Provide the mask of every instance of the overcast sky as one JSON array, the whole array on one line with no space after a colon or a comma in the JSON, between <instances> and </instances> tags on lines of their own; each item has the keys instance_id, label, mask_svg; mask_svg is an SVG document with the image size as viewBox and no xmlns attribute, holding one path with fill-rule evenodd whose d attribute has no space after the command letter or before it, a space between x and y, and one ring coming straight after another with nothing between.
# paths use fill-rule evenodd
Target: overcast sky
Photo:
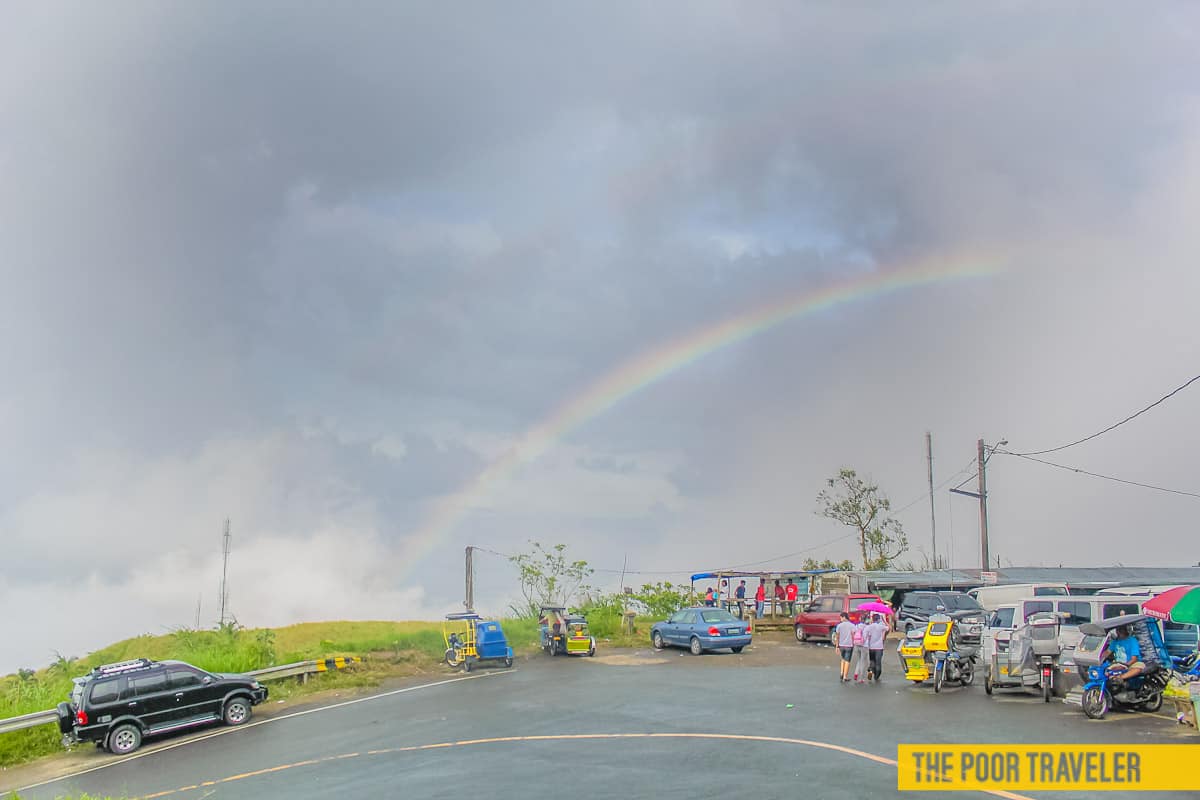
<instances>
[{"instance_id":1,"label":"overcast sky","mask_svg":"<svg viewBox=\"0 0 1200 800\"><path fill-rule=\"evenodd\" d=\"M845 464L873 477L900 508L925 489L924 432L932 431L937 482L969 465L979 436L1023 451L1051 447L1100 430L1199 372L1200 14L1194 4L893 4L535 3L385 4L326 14L288 3L6 3L0 39L0 375L0 671L43 664L133 635L216 619L222 519L232 518L231 611L246 626L335 618L436 618L461 602L463 546L513 553L537 538L601 567L688 572L809 549L814 558L856 556L845 530L813 514L822 480ZM1138 489L999 455L990 462L992 553L1012 565L1196 564L1196 498ZM790 320L652 382L476 494L471 482L528 432L623 363L778 298L928 260L1001 267L991 276L916 287ZM1115 432L1051 458L1127 479L1195 492L1197 386ZM938 540L960 566L979 566L976 507L938 491ZM479 606L501 613L514 576L502 558L479 555ZM470 507L430 548L413 547L414 537L465 488ZM901 513L918 561L930 549L927 500Z\"/></svg>"}]
</instances>

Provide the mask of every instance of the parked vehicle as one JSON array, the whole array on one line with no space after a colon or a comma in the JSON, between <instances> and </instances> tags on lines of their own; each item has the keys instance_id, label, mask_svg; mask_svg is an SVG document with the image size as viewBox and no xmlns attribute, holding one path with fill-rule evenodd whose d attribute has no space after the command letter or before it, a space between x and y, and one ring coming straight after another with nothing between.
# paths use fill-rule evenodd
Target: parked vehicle
<instances>
[{"instance_id":1,"label":"parked vehicle","mask_svg":"<svg viewBox=\"0 0 1200 800\"><path fill-rule=\"evenodd\" d=\"M816 596L803 610L796 614L794 624L796 639L803 642L813 638L827 639L833 641L835 628L840 621L840 614L844 612L848 614L851 622L858 623L864 614L859 611L860 606L873 602L883 603L882 598L874 594L826 594Z\"/></svg>"},{"instance_id":2,"label":"parked vehicle","mask_svg":"<svg viewBox=\"0 0 1200 800\"><path fill-rule=\"evenodd\" d=\"M687 647L694 655L700 655L704 652L727 648L738 654L752 642L752 635L749 622L738 619L725 609L709 607L692 607L676 611L668 620L656 623L651 628L651 642L656 649L663 649L669 646Z\"/></svg>"},{"instance_id":3,"label":"parked vehicle","mask_svg":"<svg viewBox=\"0 0 1200 800\"><path fill-rule=\"evenodd\" d=\"M57 705L59 728L65 744L91 741L115 754L122 755L135 751L146 737L221 721L228 725L240 725L251 719L252 707L267 699L268 689L250 676L207 672L180 661L154 661L143 658L96 667L86 676L75 678L70 700Z\"/></svg>"},{"instance_id":4,"label":"parked vehicle","mask_svg":"<svg viewBox=\"0 0 1200 800\"><path fill-rule=\"evenodd\" d=\"M984 687L987 694L991 695L995 689L1024 688L1038 687L1047 703L1054 693L1060 669L1059 660L1063 648L1059 636L1060 616L1054 613L1038 613L1014 630L995 633L996 646L987 664Z\"/></svg>"},{"instance_id":5,"label":"parked vehicle","mask_svg":"<svg viewBox=\"0 0 1200 800\"><path fill-rule=\"evenodd\" d=\"M1025 584L993 585L972 589L966 593L977 600L984 609L992 611L1002 604L1012 603L1022 598L1048 596L1066 596L1070 594L1068 587L1063 583L1027 583Z\"/></svg>"},{"instance_id":6,"label":"parked vehicle","mask_svg":"<svg viewBox=\"0 0 1200 800\"><path fill-rule=\"evenodd\" d=\"M550 655L577 655L594 656L596 651L595 639L590 635L586 618L581 615L570 615L564 607L542 606L539 622L539 631L543 650Z\"/></svg>"},{"instance_id":7,"label":"parked vehicle","mask_svg":"<svg viewBox=\"0 0 1200 800\"><path fill-rule=\"evenodd\" d=\"M999 641L998 632L1005 629L1012 631L1024 624L1036 614L1057 613L1060 617L1059 636L1062 650L1058 664L1070 672L1074 663L1073 658L1074 650L1080 639L1079 626L1093 621L1140 612L1140 605L1136 599L1116 596L1086 596L1074 595L1058 597L1048 596L1023 598L997 608L996 612L990 617L984 643L985 660L990 661L995 641Z\"/></svg>"},{"instance_id":8,"label":"parked vehicle","mask_svg":"<svg viewBox=\"0 0 1200 800\"><path fill-rule=\"evenodd\" d=\"M469 672L478 664L485 661L501 661L506 668L513 665L513 650L508 644L499 622L484 619L473 611L448 614L443 625L443 632L446 648L444 657L446 664L452 667L462 667L465 672Z\"/></svg>"},{"instance_id":9,"label":"parked vehicle","mask_svg":"<svg viewBox=\"0 0 1200 800\"><path fill-rule=\"evenodd\" d=\"M933 655L933 677L935 693L939 693L942 686L949 681L963 686L968 686L973 682L980 641L979 636L968 633L970 629L952 615L938 614L932 618L927 626L924 645L926 652ZM956 612L960 615L971 612Z\"/></svg>"},{"instance_id":10,"label":"parked vehicle","mask_svg":"<svg viewBox=\"0 0 1200 800\"><path fill-rule=\"evenodd\" d=\"M1169 653L1174 657L1183 657L1200 648L1200 626L1167 621L1163 625L1164 640ZM1139 605L1154 597L1176 587L1176 585L1144 585L1140 586L1112 587L1101 590L1096 595L1105 597L1120 596L1134 598ZM1130 611L1124 613L1139 613L1139 611Z\"/></svg>"},{"instance_id":11,"label":"parked vehicle","mask_svg":"<svg viewBox=\"0 0 1200 800\"><path fill-rule=\"evenodd\" d=\"M906 594L897 613L897 629L906 630L916 624L928 622L935 614L951 614L964 611L977 612L971 622L980 626L980 633L985 620L984 609L976 600L963 592L953 591L913 591Z\"/></svg>"},{"instance_id":12,"label":"parked vehicle","mask_svg":"<svg viewBox=\"0 0 1200 800\"><path fill-rule=\"evenodd\" d=\"M926 653L925 646L925 637L928 625L920 625L908 628L898 646L898 652L902 671L906 679L918 684L922 683L932 675L932 656Z\"/></svg>"},{"instance_id":13,"label":"parked vehicle","mask_svg":"<svg viewBox=\"0 0 1200 800\"><path fill-rule=\"evenodd\" d=\"M1195 651L1184 656L1176 656L1172 655L1173 668L1178 678L1184 682L1193 682L1200 681L1200 652Z\"/></svg>"},{"instance_id":14,"label":"parked vehicle","mask_svg":"<svg viewBox=\"0 0 1200 800\"><path fill-rule=\"evenodd\" d=\"M1170 678L1172 662L1163 642L1157 622L1147 616L1138 614L1114 618L1080 626L1083 637L1075 652L1075 663L1085 678L1081 700L1082 711L1090 718L1101 719L1112 708L1135 708L1154 713L1162 707L1164 690ZM1120 678L1125 668L1114 663L1113 643L1127 630L1136 639L1144 669L1141 674L1127 679Z\"/></svg>"},{"instance_id":15,"label":"parked vehicle","mask_svg":"<svg viewBox=\"0 0 1200 800\"><path fill-rule=\"evenodd\" d=\"M981 657L985 664L991 664L997 652L1006 653L1011 634L1016 626L1016 616L1017 606L1013 604L1001 604L988 617L982 632Z\"/></svg>"}]
</instances>

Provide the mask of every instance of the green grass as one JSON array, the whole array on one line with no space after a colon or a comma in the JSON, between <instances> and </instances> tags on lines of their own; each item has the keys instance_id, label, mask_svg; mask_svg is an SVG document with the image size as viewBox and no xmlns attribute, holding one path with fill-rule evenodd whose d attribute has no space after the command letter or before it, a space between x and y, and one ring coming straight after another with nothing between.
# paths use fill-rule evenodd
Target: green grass
<instances>
[{"instance_id":1,"label":"green grass","mask_svg":"<svg viewBox=\"0 0 1200 800\"><path fill-rule=\"evenodd\" d=\"M271 682L271 699L283 699L325 689L376 685L389 675L418 673L435 667L445 651L441 622L336 621L300 624L277 629L177 631L159 636L145 635L119 642L80 659L62 659L41 670L27 670L0 678L0 719L50 709L69 697L72 677L83 675L96 665L143 657L159 660L176 658L213 672L246 672L280 664L341 655L370 656L368 664L343 673L326 673L321 679L302 686L289 681ZM0 736L0 767L7 767L62 750L56 726L45 725ZM525 652L537 646L536 621L506 621L502 623L514 649Z\"/></svg>"},{"instance_id":2,"label":"green grass","mask_svg":"<svg viewBox=\"0 0 1200 800\"><path fill-rule=\"evenodd\" d=\"M301 624L275 629L178 631L160 636L145 635L119 642L78 660L62 659L49 667L0 678L0 719L50 709L69 697L72 677L86 674L93 666L142 657L158 660L178 659L213 672L247 672L270 666L339 655L369 656L366 665L338 673L326 673L321 679L302 685L287 680L271 682L271 700L280 700L329 689L373 686L390 676L436 670L445 650L441 622L402 621L334 621ZM62 750L56 726L43 725L36 728L0 735L0 767L7 767ZM589 625L601 648L646 646L650 618L638 618L636 634L630 638L620 632L620 615L597 611L589 616ZM540 647L537 621L530 619L502 620L509 643L518 654L534 653Z\"/></svg>"}]
</instances>

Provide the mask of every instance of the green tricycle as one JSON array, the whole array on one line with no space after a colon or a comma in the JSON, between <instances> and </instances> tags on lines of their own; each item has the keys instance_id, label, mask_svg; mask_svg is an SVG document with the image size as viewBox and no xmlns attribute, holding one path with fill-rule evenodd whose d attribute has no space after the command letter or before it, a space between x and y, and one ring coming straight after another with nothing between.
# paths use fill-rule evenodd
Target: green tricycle
<instances>
[{"instance_id":1,"label":"green tricycle","mask_svg":"<svg viewBox=\"0 0 1200 800\"><path fill-rule=\"evenodd\" d=\"M572 655L594 656L596 651L595 638L591 636L586 618L581 615L568 613L566 608L554 606L542 606L540 610L539 628L543 650L551 656L563 654Z\"/></svg>"}]
</instances>

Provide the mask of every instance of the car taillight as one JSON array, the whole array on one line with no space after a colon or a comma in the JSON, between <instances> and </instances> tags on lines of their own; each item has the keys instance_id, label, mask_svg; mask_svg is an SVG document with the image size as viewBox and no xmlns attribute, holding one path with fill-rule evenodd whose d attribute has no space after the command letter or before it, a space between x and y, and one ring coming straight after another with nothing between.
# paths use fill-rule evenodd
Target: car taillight
<instances>
[{"instance_id":1,"label":"car taillight","mask_svg":"<svg viewBox=\"0 0 1200 800\"><path fill-rule=\"evenodd\" d=\"M716 636L720 635L720 628L713 626L708 629L709 636Z\"/></svg>"},{"instance_id":2,"label":"car taillight","mask_svg":"<svg viewBox=\"0 0 1200 800\"><path fill-rule=\"evenodd\" d=\"M75 719L77 724L81 726L85 726L89 723L88 716L85 711L81 710L76 712Z\"/></svg>"}]
</instances>

